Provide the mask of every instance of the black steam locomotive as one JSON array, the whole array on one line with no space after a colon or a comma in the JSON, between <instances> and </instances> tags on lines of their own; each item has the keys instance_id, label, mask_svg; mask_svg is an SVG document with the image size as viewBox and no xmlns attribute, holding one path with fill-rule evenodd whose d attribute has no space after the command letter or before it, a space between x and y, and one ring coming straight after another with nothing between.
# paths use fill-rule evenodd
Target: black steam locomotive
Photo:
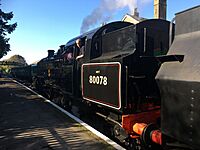
<instances>
[{"instance_id":1,"label":"black steam locomotive","mask_svg":"<svg viewBox=\"0 0 200 150\"><path fill-rule=\"evenodd\" d=\"M130 142L135 149L139 147L145 149L161 148L174 149L198 149L200 146L200 132L198 132L198 123L200 122L198 110L200 109L198 99L199 68L198 50L200 46L200 6L188 10L176 14L176 25L165 20L155 19L151 19L143 21L135 25L127 22L120 21L107 24L101 27L81 35L69 41L66 45L62 45L55 55L53 50L48 50L48 57L41 60L30 74L26 73L32 80L35 87L53 101L62 106L70 109L72 105L79 105L81 111L89 107L90 113L95 113L105 118L112 124L115 137L124 142ZM81 59L76 59L80 50L76 45L77 38L81 40L84 46L84 55ZM20 69L13 70L13 74L17 74Z\"/></svg>"}]
</instances>

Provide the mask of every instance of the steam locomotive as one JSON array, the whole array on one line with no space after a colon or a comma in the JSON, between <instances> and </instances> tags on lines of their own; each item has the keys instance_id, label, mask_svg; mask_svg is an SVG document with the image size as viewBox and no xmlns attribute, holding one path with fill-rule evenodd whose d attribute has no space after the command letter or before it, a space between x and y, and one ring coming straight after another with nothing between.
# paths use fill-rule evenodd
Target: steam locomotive
<instances>
[{"instance_id":1,"label":"steam locomotive","mask_svg":"<svg viewBox=\"0 0 200 150\"><path fill-rule=\"evenodd\" d=\"M90 113L95 113L104 118L113 125L113 131L116 138L123 142L127 142L135 149L153 149L157 148L164 149L198 149L200 146L200 133L198 130L198 124L200 123L198 102L199 92L199 84L200 79L199 72L199 63L198 52L200 45L200 5L176 14L176 24L165 20L157 19L153 19L145 20L135 25L127 22L113 22L83 34L77 37L72 39L65 45L61 46L55 55L53 50L49 50L47 57L39 61L36 66L30 66L26 68L22 68L30 73L22 74L19 67L11 71L17 77L31 79L35 87L53 101L69 110L73 104L78 105L83 110L89 107ZM77 38L83 40L85 50L84 57L78 60L74 59L78 56L79 49L76 45Z\"/></svg>"}]
</instances>

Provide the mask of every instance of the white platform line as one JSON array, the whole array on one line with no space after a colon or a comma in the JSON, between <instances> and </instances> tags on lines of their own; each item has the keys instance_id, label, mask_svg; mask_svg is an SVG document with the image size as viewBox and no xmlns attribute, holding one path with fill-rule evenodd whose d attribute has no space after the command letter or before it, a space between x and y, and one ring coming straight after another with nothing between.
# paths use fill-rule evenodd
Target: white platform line
<instances>
[{"instance_id":1,"label":"white platform line","mask_svg":"<svg viewBox=\"0 0 200 150\"><path fill-rule=\"evenodd\" d=\"M22 84L17 81L12 79L12 80L25 88L35 94L39 97L45 100L45 102L47 102L52 105L56 108L58 109L65 114L71 118L79 123L86 128L99 137L104 140L104 141L112 146L118 150L124 150L126 149L120 146L120 145L113 141L109 138L98 131L89 125L78 118L62 108L57 105L41 95L34 91L28 87Z\"/></svg>"}]
</instances>

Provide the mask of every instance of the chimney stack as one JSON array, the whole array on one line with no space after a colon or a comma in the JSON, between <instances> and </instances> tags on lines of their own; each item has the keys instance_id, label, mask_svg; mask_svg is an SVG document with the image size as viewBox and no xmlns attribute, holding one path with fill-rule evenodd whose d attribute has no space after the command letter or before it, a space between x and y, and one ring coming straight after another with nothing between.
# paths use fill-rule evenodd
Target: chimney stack
<instances>
[{"instance_id":1,"label":"chimney stack","mask_svg":"<svg viewBox=\"0 0 200 150\"><path fill-rule=\"evenodd\" d=\"M137 8L134 9L134 14L133 15L137 17L139 17L139 11L138 13Z\"/></svg>"},{"instance_id":2,"label":"chimney stack","mask_svg":"<svg viewBox=\"0 0 200 150\"><path fill-rule=\"evenodd\" d=\"M157 19L165 19L166 21L166 6L167 8L166 1L168 0L154 0L154 18Z\"/></svg>"},{"instance_id":3,"label":"chimney stack","mask_svg":"<svg viewBox=\"0 0 200 150\"><path fill-rule=\"evenodd\" d=\"M54 56L54 50L48 50L48 58L50 58Z\"/></svg>"}]
</instances>

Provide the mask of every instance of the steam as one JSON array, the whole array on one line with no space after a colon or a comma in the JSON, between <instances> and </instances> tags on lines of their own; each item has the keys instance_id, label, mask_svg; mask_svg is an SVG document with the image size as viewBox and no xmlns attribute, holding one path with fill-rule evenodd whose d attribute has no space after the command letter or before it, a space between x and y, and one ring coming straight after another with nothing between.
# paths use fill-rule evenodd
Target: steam
<instances>
[{"instance_id":1,"label":"steam","mask_svg":"<svg viewBox=\"0 0 200 150\"><path fill-rule=\"evenodd\" d=\"M140 6L142 6L145 4L152 2L154 0L137 0L139 1L135 0L101 0L100 5L92 11L90 15L86 16L83 20L80 32L82 33L86 31L91 27L98 23L103 23L107 22L112 19L113 15L118 11L121 9L127 8L129 9L129 13L134 14L134 10L137 6L137 3L139 3Z\"/></svg>"},{"instance_id":2,"label":"steam","mask_svg":"<svg viewBox=\"0 0 200 150\"><path fill-rule=\"evenodd\" d=\"M98 23L102 23L106 22L112 18L114 13L118 10L122 9L126 7L128 7L129 10L132 14L134 11L135 6L136 8L136 0L101 0L100 5L91 12L91 14L84 18L83 23L82 21L81 32L82 33L86 31L92 26Z\"/></svg>"}]
</instances>

